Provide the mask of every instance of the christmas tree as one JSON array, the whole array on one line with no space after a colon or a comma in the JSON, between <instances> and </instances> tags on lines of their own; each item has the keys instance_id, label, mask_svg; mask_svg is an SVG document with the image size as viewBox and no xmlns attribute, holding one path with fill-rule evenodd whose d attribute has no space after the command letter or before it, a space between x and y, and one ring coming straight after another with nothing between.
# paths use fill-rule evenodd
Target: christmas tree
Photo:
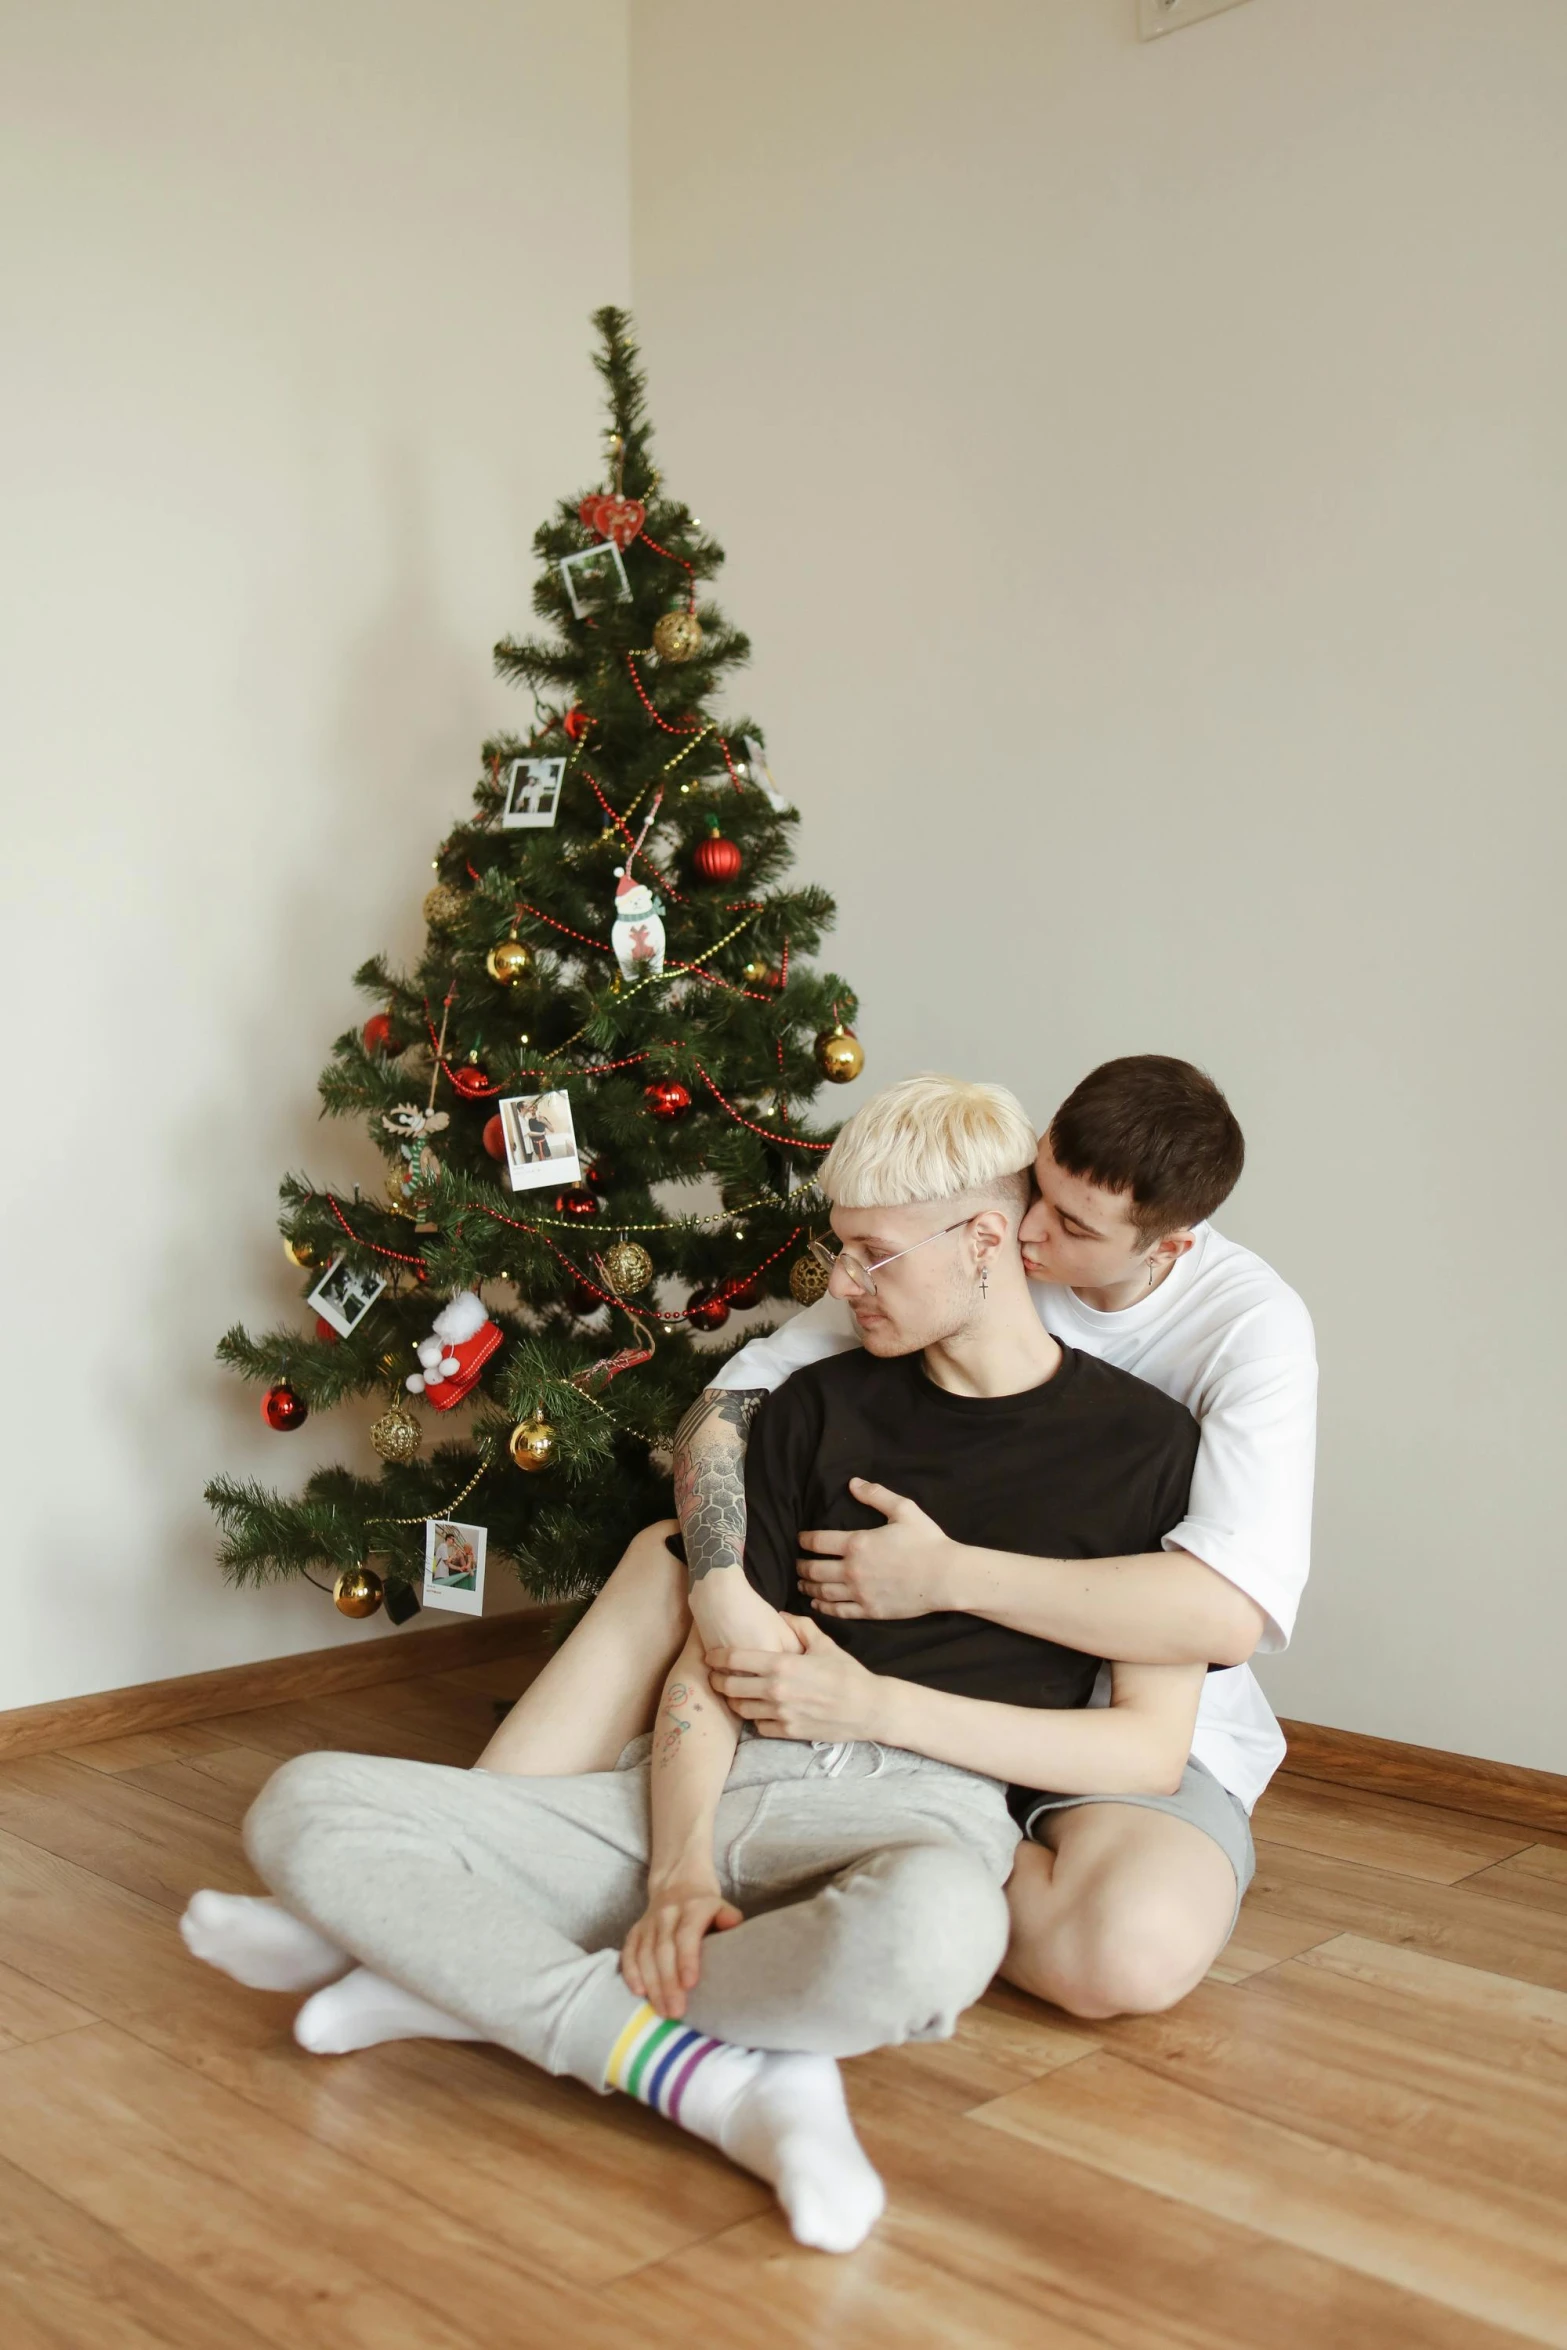
<instances>
[{"instance_id":1,"label":"christmas tree","mask_svg":"<svg viewBox=\"0 0 1567 2350\"><path fill-rule=\"evenodd\" d=\"M304 1276L304 1313L261 1335L230 1329L218 1358L266 1390L262 1414L280 1432L349 1398L386 1393L370 1436L380 1461L317 1469L294 1497L224 1477L208 1485L229 1577L244 1583L327 1570L344 1613L412 1614L425 1565L427 1526L451 1520L478 1526L539 1598L577 1597L598 1587L636 1527L671 1509L667 1454L678 1419L724 1355L692 1341L766 1298L808 1300L824 1283L806 1244L825 1216L813 1176L835 1129L807 1122L820 1081L859 1074L852 991L810 963L834 909L822 890L786 885L795 815L774 784L756 721L718 712L716 694L750 649L705 592L723 552L685 506L667 497L651 457L644 383L625 313L596 313L608 410L606 486L565 502L537 533L534 609L551 633L497 646L498 670L532 690L532 728L485 743L473 807L438 848L422 957L406 974L375 958L354 975L376 1010L338 1039L320 1084L324 1116L361 1118L389 1166L383 1198L291 1176L281 1185L283 1245Z\"/></svg>"}]
</instances>

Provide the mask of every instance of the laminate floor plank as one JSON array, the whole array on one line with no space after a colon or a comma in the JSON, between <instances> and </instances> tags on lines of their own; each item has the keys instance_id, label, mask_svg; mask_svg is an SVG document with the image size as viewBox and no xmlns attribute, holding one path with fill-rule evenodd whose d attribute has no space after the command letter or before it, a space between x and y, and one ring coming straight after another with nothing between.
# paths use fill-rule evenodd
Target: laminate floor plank
<instances>
[{"instance_id":1,"label":"laminate floor plank","mask_svg":"<svg viewBox=\"0 0 1567 2350\"><path fill-rule=\"evenodd\" d=\"M973 2121L1059 2152L1431 2299L1469 2318L1513 2331L1556 2350L1567 2344L1567 2246L1558 2219L1493 2193L1481 2197L1252 2114L1104 2052L976 2110Z\"/></svg>"},{"instance_id":2,"label":"laminate floor plank","mask_svg":"<svg viewBox=\"0 0 1567 2350\"><path fill-rule=\"evenodd\" d=\"M1347 1934L1321 1944L1297 1960L1274 1969L1264 1984L1248 1985L1249 1996L1263 1996L1278 2008L1299 2003L1316 2015L1334 2016L1378 2034L1390 2046L1407 2041L1479 2067L1505 2097L1512 2082L1523 2082L1526 2090L1567 2088L1567 1993Z\"/></svg>"},{"instance_id":3,"label":"laminate floor plank","mask_svg":"<svg viewBox=\"0 0 1567 2350\"><path fill-rule=\"evenodd\" d=\"M691 2342L717 2341L727 2350L1084 2350L1094 2338L1046 2313L1009 2299L992 2287L952 2276L878 2233L852 2258L828 2258L795 2245L780 2218L771 2214L736 2227L608 2289L606 2304L623 2313L628 2343L637 2340L650 2320Z\"/></svg>"},{"instance_id":4,"label":"laminate floor plank","mask_svg":"<svg viewBox=\"0 0 1567 2350\"><path fill-rule=\"evenodd\" d=\"M1534 2219L1552 2228L1567 2197L1567 2080L1503 2074L1456 2043L1442 2047L1387 2035L1379 2019L1351 2018L1332 2002L1330 1977L1302 1971L1291 1988L1280 1994L1271 1979L1249 1985L1246 1995L1216 1986L1203 1986L1168 2014L1126 2019L1102 2027L1107 2052L1237 2109L1470 2194L1478 2206L1512 2207L1522 2227L1534 2198ZM1327 1987L1328 1997L1312 1999L1317 1984Z\"/></svg>"},{"instance_id":5,"label":"laminate floor plank","mask_svg":"<svg viewBox=\"0 0 1567 2350\"><path fill-rule=\"evenodd\" d=\"M1489 1897L1520 1903L1567 1917L1567 1851L1536 1845L1481 1871L1468 1880L1474 1890Z\"/></svg>"},{"instance_id":6,"label":"laminate floor plank","mask_svg":"<svg viewBox=\"0 0 1567 2350\"><path fill-rule=\"evenodd\" d=\"M437 1677L442 1686L491 1700L516 1700L538 1675L552 1652L546 1648L456 1668Z\"/></svg>"},{"instance_id":7,"label":"laminate floor plank","mask_svg":"<svg viewBox=\"0 0 1567 2350\"><path fill-rule=\"evenodd\" d=\"M1348 1931L1390 1945L1424 1949L1429 1955L1567 1990L1567 1918L1522 1904L1504 1903L1477 1891L1471 1881L1445 1887L1259 1840L1257 1874L1247 1900L1260 1913L1320 1927L1323 1938Z\"/></svg>"},{"instance_id":8,"label":"laminate floor plank","mask_svg":"<svg viewBox=\"0 0 1567 2350\"><path fill-rule=\"evenodd\" d=\"M237 1830L257 1793L280 1764L277 1756L246 1747L222 1747L213 1752L154 1764L121 1773L122 1781Z\"/></svg>"},{"instance_id":9,"label":"laminate floor plank","mask_svg":"<svg viewBox=\"0 0 1567 2350\"><path fill-rule=\"evenodd\" d=\"M1297 1956L1329 1937L1318 1924L1268 1914L1247 1900L1243 1905L1233 1933L1210 1972L1209 1979L1229 1983L1239 1982Z\"/></svg>"},{"instance_id":10,"label":"laminate floor plank","mask_svg":"<svg viewBox=\"0 0 1567 2350\"><path fill-rule=\"evenodd\" d=\"M9 2162L0 2161L0 2340L12 2350L188 2350L271 2350L268 2341L240 2317L208 2297L196 2282L144 2257L111 2229Z\"/></svg>"},{"instance_id":11,"label":"laminate floor plank","mask_svg":"<svg viewBox=\"0 0 1567 2350\"><path fill-rule=\"evenodd\" d=\"M1370 2350L1518 2350L1519 2334L1454 2313L1427 2296L1275 2237L1227 2214L1192 2205L1125 2175L982 2125L981 2112L933 2132L925 2104L905 2091L874 2084L853 2093L854 2114L863 2142L888 2181L892 2202L878 2232L966 2282L1002 2292L1116 2350ZM1076 2064L1050 2079L1064 2080L1084 2069Z\"/></svg>"},{"instance_id":12,"label":"laminate floor plank","mask_svg":"<svg viewBox=\"0 0 1567 2350\"><path fill-rule=\"evenodd\" d=\"M178 1911L199 1885L242 1891L254 1883L231 1830L129 1782L124 1775L100 1773L54 1755L39 1755L0 1766L0 1830Z\"/></svg>"},{"instance_id":13,"label":"laminate floor plank","mask_svg":"<svg viewBox=\"0 0 1567 2350\"><path fill-rule=\"evenodd\" d=\"M1088 2026L1073 2024L1057 2012L997 1981L979 2003L960 2018L952 2040L912 2044L851 2059L845 2069L851 2086L876 2080L900 2082L957 2114L1091 2052L1099 2045Z\"/></svg>"},{"instance_id":14,"label":"laminate floor plank","mask_svg":"<svg viewBox=\"0 0 1567 2350\"><path fill-rule=\"evenodd\" d=\"M0 1962L0 2050L48 2037L98 2020L93 2012L67 1999L46 1986Z\"/></svg>"},{"instance_id":15,"label":"laminate floor plank","mask_svg":"<svg viewBox=\"0 0 1567 2350\"><path fill-rule=\"evenodd\" d=\"M180 1940L169 1908L94 1872L0 1831L0 1962L98 2018L117 2020L161 1998L177 2006L196 1966Z\"/></svg>"},{"instance_id":16,"label":"laminate floor plank","mask_svg":"<svg viewBox=\"0 0 1567 2350\"><path fill-rule=\"evenodd\" d=\"M302 1752L324 1749L394 1755L466 1769L485 1745L494 1728L493 1708L485 1701L446 1691L447 1704L430 1698L423 1683L394 1683L385 1688L265 1707L227 1717L212 1725L225 1733L225 1742L271 1753L280 1760ZM406 1696L405 1709L392 1701Z\"/></svg>"},{"instance_id":17,"label":"laminate floor plank","mask_svg":"<svg viewBox=\"0 0 1567 2350\"><path fill-rule=\"evenodd\" d=\"M205 2292L281 2350L487 2350L498 2339L514 2338L524 2312L538 2340L568 2339L596 2350L616 2350L623 2337L595 2297L526 2269L491 2235L448 2213L422 2192L422 2179L355 2162L246 2106L210 2081L108 2025L71 2036L70 2062L52 2056L64 2043L46 2042L0 2057L0 2155L122 2237L146 2258L200 2275Z\"/></svg>"},{"instance_id":18,"label":"laminate floor plank","mask_svg":"<svg viewBox=\"0 0 1567 2350\"><path fill-rule=\"evenodd\" d=\"M229 1742L205 1724L193 1723L164 1729L135 1732L57 1750L64 1759L109 1773L139 1769L151 1764L173 1761L218 1750Z\"/></svg>"},{"instance_id":19,"label":"laminate floor plank","mask_svg":"<svg viewBox=\"0 0 1567 2350\"><path fill-rule=\"evenodd\" d=\"M255 2114L260 2128L285 2124L364 2171L419 2180L420 2198L484 2230L513 2257L544 2274L586 2285L600 2285L771 2206L767 2189L710 2150L623 2097L598 2098L574 2083L559 2081L494 2048L408 2041L343 2059L313 2058L295 2046L289 2028L296 2001L250 1992L190 1960L185 1998L159 2000L125 2019L126 2033L198 2074Z\"/></svg>"},{"instance_id":20,"label":"laminate floor plank","mask_svg":"<svg viewBox=\"0 0 1567 2350\"><path fill-rule=\"evenodd\" d=\"M1516 1832L1435 1807L1281 1777L1275 1779L1259 1800L1253 1817L1254 1834L1260 1839L1447 1885L1523 1848L1529 1841L1527 1831Z\"/></svg>"}]
</instances>

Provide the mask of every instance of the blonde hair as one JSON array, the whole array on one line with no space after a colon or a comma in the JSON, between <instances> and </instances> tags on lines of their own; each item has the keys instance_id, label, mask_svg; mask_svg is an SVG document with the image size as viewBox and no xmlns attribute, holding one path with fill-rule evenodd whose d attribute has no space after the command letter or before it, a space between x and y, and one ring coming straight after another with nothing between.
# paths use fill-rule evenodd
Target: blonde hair
<instances>
[{"instance_id":1,"label":"blonde hair","mask_svg":"<svg viewBox=\"0 0 1567 2350\"><path fill-rule=\"evenodd\" d=\"M1019 1215L1027 1200L1027 1179L1037 1148L1035 1129L1015 1096L1004 1087L924 1072L890 1086L872 1098L847 1121L823 1164L819 1186L835 1206L887 1207L988 1195Z\"/></svg>"}]
</instances>

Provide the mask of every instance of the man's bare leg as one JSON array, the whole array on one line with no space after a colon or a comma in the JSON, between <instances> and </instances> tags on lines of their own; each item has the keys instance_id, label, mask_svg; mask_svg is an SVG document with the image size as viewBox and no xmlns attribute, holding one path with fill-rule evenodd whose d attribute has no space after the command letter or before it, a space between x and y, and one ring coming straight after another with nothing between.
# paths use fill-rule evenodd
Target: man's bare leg
<instances>
[{"instance_id":1,"label":"man's bare leg","mask_svg":"<svg viewBox=\"0 0 1567 2350\"><path fill-rule=\"evenodd\" d=\"M1202 1830L1181 1819L1134 1805L1095 1803L1050 1815L1044 1824L1050 1844L1023 1843L1007 1890L1012 1917L1012 1939L1001 1972L1005 1980L1080 2017L1098 2019L1129 2013L1153 2013L1172 2007L1200 1982L1231 1935L1236 1878L1225 1852Z\"/></svg>"},{"instance_id":2,"label":"man's bare leg","mask_svg":"<svg viewBox=\"0 0 1567 2350\"><path fill-rule=\"evenodd\" d=\"M665 1537L679 1531L672 1518L644 1529L636 1536L589 1610L505 1717L474 1767L506 1776L561 1776L611 1770L625 1745L650 1727L662 1683L689 1630L686 1568L667 1550Z\"/></svg>"}]
</instances>

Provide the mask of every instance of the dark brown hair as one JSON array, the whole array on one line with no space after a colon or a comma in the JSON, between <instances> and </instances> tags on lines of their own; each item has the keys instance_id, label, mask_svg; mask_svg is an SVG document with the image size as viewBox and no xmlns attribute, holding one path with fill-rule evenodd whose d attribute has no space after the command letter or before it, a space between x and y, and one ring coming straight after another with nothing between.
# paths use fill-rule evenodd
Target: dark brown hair
<instances>
[{"instance_id":1,"label":"dark brown hair","mask_svg":"<svg viewBox=\"0 0 1567 2350\"><path fill-rule=\"evenodd\" d=\"M1062 1169L1112 1192L1131 1193L1133 1218L1142 1244L1211 1216L1232 1192L1244 1164L1244 1139L1238 1123L1214 1080L1190 1063L1164 1055L1137 1055L1111 1060L1092 1071L1061 1104L1047 1133L1053 1156Z\"/></svg>"}]
</instances>

